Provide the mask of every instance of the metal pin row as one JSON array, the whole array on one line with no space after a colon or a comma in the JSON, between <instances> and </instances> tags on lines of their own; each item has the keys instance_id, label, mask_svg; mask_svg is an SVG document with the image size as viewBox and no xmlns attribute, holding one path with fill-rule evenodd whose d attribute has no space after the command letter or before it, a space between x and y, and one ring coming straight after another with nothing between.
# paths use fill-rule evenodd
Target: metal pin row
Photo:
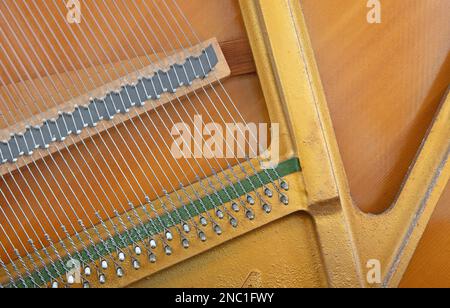
<instances>
[{"instance_id":1,"label":"metal pin row","mask_svg":"<svg viewBox=\"0 0 450 308\"><path fill-rule=\"evenodd\" d=\"M163 227L162 231L145 239L142 234L137 241L143 244L134 244L133 249L130 250L131 266L133 270L139 270L141 266L140 258L146 249L148 260L151 263L157 263L157 258L154 251L158 246L157 239L159 236L165 255L170 256L173 254L173 248L169 243L175 239L171 228L175 228L181 239L181 245L185 250L190 247L189 241L184 234L188 234L193 230L187 221L181 220L179 227L175 222L174 217L174 212L170 212L166 206L162 204L161 208L172 225L165 223L163 218L159 215L151 201L147 199L147 204L153 212L156 220L160 226L159 229L153 220L148 222L147 227L144 226L148 235L151 235L148 225L156 231ZM209 215L209 210L204 213L198 212L197 219L199 224L193 219L194 226L199 238L203 243L207 240L205 232L200 228L208 226L211 222L214 233L220 236L223 231L219 224L211 217L207 220L204 214ZM242 206L245 210L245 217L250 220L255 220L255 213L252 207L257 203L251 192L244 196L245 202L238 198L232 201L230 206L232 211L238 213ZM99 264L94 266L97 273L97 282L102 285L107 283L107 276L105 272L109 269L112 264L105 258L99 260ZM123 278L126 274L125 270L121 264L126 261L126 254L123 250L117 251L117 259L119 263L113 261L115 269L115 275L119 278ZM82 271L82 285L85 289L91 287L91 280L94 273L92 265L84 265ZM69 275L63 284L55 280L50 283L51 288L58 288L62 285L67 286L71 286L75 284L75 277ZM215 207L214 212L217 218L221 221L224 217L224 213L219 207ZM289 199L286 193L281 193L279 201L285 205L289 205ZM271 213L271 206L267 201L262 206L262 210L267 214ZM287 192L289 189L289 185L287 181L283 180L279 183L281 189ZM273 192L266 187L263 192L266 197L270 199L274 196ZM229 222L236 229L238 222L233 215ZM33 276L29 270L26 273L31 279ZM229 211L224 205L223 211ZM146 212L146 206L142 207ZM185 209L190 214L189 211Z\"/></svg>"},{"instance_id":2,"label":"metal pin row","mask_svg":"<svg viewBox=\"0 0 450 308\"><path fill-rule=\"evenodd\" d=\"M56 118L43 121L42 125L34 126L27 126L24 133L11 134L9 140L0 142L0 163L15 163L20 156L33 154L34 149L47 149L51 143L65 141L68 136L72 134L80 135L85 128L96 126L101 120L112 120L116 114L128 113L130 108L143 106L147 98L158 99L164 93L175 93L176 89L197 79L205 78L206 75L201 68L203 64L207 62L207 57L214 59L215 66L219 61L213 47L209 45L199 57L189 57L185 63L172 65L168 71L156 71L153 77L140 79L135 83L122 86L121 90L110 92L102 98L91 98L88 104L84 106L75 106L74 112L59 112ZM178 74L185 71L187 74Z\"/></svg>"}]
</instances>

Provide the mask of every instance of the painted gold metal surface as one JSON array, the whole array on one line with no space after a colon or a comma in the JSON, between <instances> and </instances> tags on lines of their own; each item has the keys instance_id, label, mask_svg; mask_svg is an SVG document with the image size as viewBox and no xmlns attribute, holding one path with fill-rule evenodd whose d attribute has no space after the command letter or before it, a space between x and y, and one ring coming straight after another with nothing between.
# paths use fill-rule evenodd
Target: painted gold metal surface
<instances>
[{"instance_id":1,"label":"painted gold metal surface","mask_svg":"<svg viewBox=\"0 0 450 308\"><path fill-rule=\"evenodd\" d=\"M408 175L396 201L388 211L379 215L363 214L352 202L345 173L337 144L299 1L240 0L241 7L254 55L259 77L267 103L272 122L280 123L281 131L282 159L299 156L302 163L302 172L288 177L293 184L290 194L297 212L286 213L265 226L236 238L197 257L154 275L134 286L149 286L157 287L172 286L245 287L253 284L264 287L393 287L398 285L402 276L438 200L449 180L450 98L446 98ZM380 264L381 281L369 279L375 264Z\"/></svg>"},{"instance_id":2,"label":"painted gold metal surface","mask_svg":"<svg viewBox=\"0 0 450 308\"><path fill-rule=\"evenodd\" d=\"M314 59L300 5L298 1L240 1L254 51L260 77L273 72L273 77L262 77L261 81L268 97L277 97L285 112L286 119L290 125L297 152L302 161L305 186L308 197L309 211L316 221L316 227L328 276L328 286L371 286L366 279L368 261L377 260L381 263L382 282L376 286L394 286L398 284L428 220L449 178L450 167L448 162L450 133L449 114L450 106L449 97L445 100L439 113L395 203L389 211L380 215L369 215L361 213L353 204L349 193L348 186L328 112L317 68Z\"/></svg>"}]
</instances>

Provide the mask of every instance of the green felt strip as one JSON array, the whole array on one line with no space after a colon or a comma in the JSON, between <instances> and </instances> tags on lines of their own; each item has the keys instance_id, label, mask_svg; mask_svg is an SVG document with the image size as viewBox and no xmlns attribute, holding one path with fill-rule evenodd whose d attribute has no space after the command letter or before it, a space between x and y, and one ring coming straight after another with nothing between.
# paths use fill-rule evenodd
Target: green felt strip
<instances>
[{"instance_id":1,"label":"green felt strip","mask_svg":"<svg viewBox=\"0 0 450 308\"><path fill-rule=\"evenodd\" d=\"M125 248L134 244L140 241L139 234L147 238L149 233L152 236L162 232L167 228L173 227L176 224L180 224L180 217L175 212L171 212L160 216L161 220L155 219L151 222L147 222L143 225L129 230L127 234L116 235L113 239L107 239L102 243L88 247L89 254L99 259L108 255L110 251L114 251L113 247ZM260 183L268 184L272 182L271 179L277 180L286 176L297 172L301 170L300 162L297 157L283 162L274 170L268 169L232 185L235 187L229 186L224 189L217 191L224 204L231 201L229 196L235 196L236 191L240 197L253 191L253 187L260 188L264 185ZM197 216L193 213L204 213L205 209L210 210L218 206L222 205L215 193L193 202L178 210L182 220L189 220L190 216ZM66 257L61 261L54 261L54 267L50 265L32 273L32 276L35 282L44 285L53 281L48 272L54 277L58 277L57 271L53 268L56 267L60 273L65 274L68 272L66 265L70 258ZM88 264L90 261L87 251L83 250L72 256L79 258L80 264ZM30 277L24 277L26 286L18 279L15 283L18 287L34 287ZM38 277L44 277L44 281ZM190 215L185 211L189 211ZM165 225L164 227L161 222Z\"/></svg>"}]
</instances>

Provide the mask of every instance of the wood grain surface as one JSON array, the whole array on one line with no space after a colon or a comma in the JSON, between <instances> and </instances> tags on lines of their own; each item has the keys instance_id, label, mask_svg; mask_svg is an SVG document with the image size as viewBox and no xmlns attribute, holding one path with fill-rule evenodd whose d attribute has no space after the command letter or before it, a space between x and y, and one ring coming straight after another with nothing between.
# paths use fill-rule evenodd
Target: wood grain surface
<instances>
[{"instance_id":1,"label":"wood grain surface","mask_svg":"<svg viewBox=\"0 0 450 308\"><path fill-rule=\"evenodd\" d=\"M382 24L368 25L366 18L368 9L364 0L301 0L313 45L354 200L364 212L381 213L392 204L450 80L450 21L448 17L450 1L446 0L396 0L382 0ZM240 41L242 50L227 58L231 68L237 67L238 74L224 83L246 121L268 122L268 115L246 43L246 36L237 0L190 0L178 2L202 40L217 37L227 57L227 41ZM442 199L405 276L402 287L431 286L450 286L450 187ZM116 158L118 151L130 156L119 135L124 134L126 140L137 137L137 132L145 127L164 132L162 137L168 138L163 125L171 117L180 120L175 111L175 103L161 119L153 112L135 127L128 124L131 134L121 125L118 131L111 131L111 137L106 136L106 144L112 147L112 139L118 140L119 149L112 151ZM27 63L22 49L15 42L13 46L32 74L28 77L22 69L16 71L8 63L0 76L7 83L35 77L45 72L44 66L51 73L64 71L64 66L70 67L70 62L59 63L48 44L44 47L57 66L53 68L47 60L34 71ZM28 20L43 40L43 33L37 31L38 24L46 28L42 20L56 18L49 26L58 30L57 23L64 23L65 6L56 6L54 1L47 1L50 11L41 5L41 18L35 18L31 12L18 20L21 27L26 29ZM98 59L93 58L93 64L121 61L134 55L131 50L121 51L120 46L124 39L121 35L119 42L112 40L113 48L104 48ZM71 167L75 162L64 152L54 156L55 160L39 161L32 171L39 168L47 178L58 163L64 172L69 168L61 163L67 161ZM100 171L95 168L96 176L88 172L87 167L82 163L66 185L58 173L49 183L54 187L58 181L64 191L77 180L83 181L85 175L92 183ZM62 47L72 59L84 48L89 49L88 42L78 39L65 27L63 32L56 32L59 39L65 36L79 48ZM101 153L93 147L96 143L104 151L104 142L97 137L75 152L75 159L86 158L92 164L91 151L97 158ZM91 1L86 1L82 25L74 33L80 38L80 31L93 23L92 17L101 18ZM8 200L13 203L12 193L23 201L11 176L1 180L0 185ZM34 183L31 188L39 198L46 194L52 203L64 199L58 189L55 196L51 196L48 188L42 189ZM136 174L137 182L144 183L144 175L134 162L124 176L135 185L132 174ZM97 194L104 203L105 199L96 185L85 197L79 189L74 190L83 203ZM0 5L2 11L15 28L6 5L14 14L18 14L12 0L7 0ZM136 18L139 23L149 20L153 24L152 17L141 7L142 2L137 2L143 17ZM38 52L39 57L46 58L34 39L28 42L17 32L23 44L31 44ZM195 108L202 110L200 103L196 101L181 117L189 122L188 114ZM114 30L127 29L122 18L116 17ZM118 165L106 176L111 180L120 174ZM81 61L74 62L76 68L91 64L83 56ZM156 177L162 178L171 166L164 166L166 170L157 170ZM132 150L145 147L143 141L131 145ZM119 10L112 8L99 11L115 14ZM147 1L152 8L155 2L162 5L163 0ZM132 188L125 187L125 195L132 196ZM127 201L126 196L121 196L114 204ZM25 177L32 182L29 170L24 170ZM4 210L8 212L4 198L0 197ZM8 29L2 17L0 28ZM30 197L31 205L36 208L37 201ZM164 138L157 137L157 143L162 146ZM191 180L197 168L187 174ZM123 2L119 0L119 9L125 9ZM117 184L106 192L111 195ZM138 51L140 56L152 50ZM8 32L7 38L13 40L12 32ZM1 223L11 232L3 218ZM106 39L102 38L100 44L107 45ZM18 184L24 185L24 180L18 178ZM24 2L17 2L24 11ZM56 48L57 53L62 54L63 50ZM202 161L200 166L205 167L207 162ZM105 2L98 1L101 9ZM157 15L157 20L163 22L162 17ZM10 53L11 48L1 47ZM100 80L96 80L97 86L102 84ZM11 185L11 193L5 186ZM56 46L55 39L49 39ZM101 37L97 30L94 35ZM30 37L30 29L25 33ZM51 169L43 167L47 163ZM16 172L13 177L20 178ZM23 230L18 233L24 237ZM24 192L29 196L30 190ZM41 186L43 181L38 177Z\"/></svg>"},{"instance_id":2,"label":"wood grain surface","mask_svg":"<svg viewBox=\"0 0 450 308\"><path fill-rule=\"evenodd\" d=\"M97 209L104 218L112 215L113 206L123 212L123 206L128 200L138 205L144 201L144 190L152 200L163 194L162 187L179 187L180 180L186 184L196 182L195 174L204 177L212 174L212 167L219 171L227 165L225 159L213 160L200 159L197 165L193 159L175 160L170 152L172 126L181 122L192 125L194 115L202 115L204 122L231 123L241 115L247 122L268 123L269 119L256 74L245 74L254 70L237 1L214 1L192 0L178 2L201 39L215 37L227 51L227 59L234 73L232 78L223 82L237 108L235 109L221 88L197 90L189 99L175 100L139 118L121 124L79 144L68 147L55 154L5 176L0 180L0 187L4 195L0 196L2 209L10 219L11 224L0 214L0 222L9 234L13 234L13 225L28 251L32 248L26 243L26 233L31 234L35 229L44 243L44 232L40 229L38 220L45 222L44 227L53 239L57 234L64 236L60 228L52 230L43 214L47 212L52 224L59 226L57 217L69 228L69 234L82 229L77 225L72 227L70 221L76 221L77 217L84 218L88 227L92 224L84 217L89 216L95 225L98 221L92 214ZM83 19L80 25L68 25L65 19L66 8L63 1L31 1L26 3L6 0L0 3L0 8L5 17L0 19L1 29L14 29L2 37L2 46L14 45L14 50L6 47L0 58L7 68L1 70L2 84L30 79L44 95L48 89L42 87L39 76L50 74L57 90L64 96L73 96L80 91L74 83L63 84L54 75L72 67L82 71L84 66L117 63L137 55L154 54L150 44L140 44L145 40L138 31L139 42L135 39L129 42L118 28L119 25L129 39L134 37L118 10L133 10L138 24L157 28L154 21L166 25L161 13L169 16L168 10L177 11L172 2L157 1L135 2L141 15L126 1L117 1L117 8L104 1L83 1ZM37 109L31 110L17 108L9 101L0 108L3 115L9 115L8 109L14 114L15 119L9 116L9 123L16 123L21 112L26 116L39 113ZM151 43L159 53L164 47L170 55L171 47L183 34L169 32L169 37L159 45L154 37ZM108 40L102 32L108 33L106 22L102 24L103 31L98 30L94 19L107 20L118 37L109 34ZM24 222L25 229L20 227L14 213L20 217L26 214L33 228ZM100 86L109 79L94 75L91 87ZM12 241L22 254L25 250L16 236L12 236ZM188 31L189 38L183 38L181 43L185 46L197 39ZM117 78L127 73L123 68L117 72L109 73ZM122 49L130 43L137 49ZM58 94L55 99L56 103L64 101ZM39 60L32 56L32 50L36 50ZM12 247L8 244L8 252L12 255ZM6 260L4 252L0 250L0 256ZM51 44L42 44L48 38ZM31 94L40 97L36 90ZM81 210L84 204L87 215ZM230 164L236 164L236 160L230 160ZM53 32L60 44L52 37ZM32 18L40 13L41 18ZM170 25L176 30L173 20ZM186 175L178 171L181 167ZM95 50L103 50L98 55ZM11 64L6 54L13 60ZM19 211L18 202L23 210ZM38 219L33 216L32 208ZM165 3L172 7L166 8Z\"/></svg>"},{"instance_id":3,"label":"wood grain surface","mask_svg":"<svg viewBox=\"0 0 450 308\"><path fill-rule=\"evenodd\" d=\"M369 10L366 6L366 1L301 0L331 113L341 153L350 184L352 196L356 204L365 212L379 213L389 208L395 199L410 165L416 154L440 102L450 83L450 21L448 17L450 2L445 0L421 1L382 1L382 24L369 24L366 19ZM417 287L450 286L450 237L450 186L441 200L405 277L401 287Z\"/></svg>"}]
</instances>

